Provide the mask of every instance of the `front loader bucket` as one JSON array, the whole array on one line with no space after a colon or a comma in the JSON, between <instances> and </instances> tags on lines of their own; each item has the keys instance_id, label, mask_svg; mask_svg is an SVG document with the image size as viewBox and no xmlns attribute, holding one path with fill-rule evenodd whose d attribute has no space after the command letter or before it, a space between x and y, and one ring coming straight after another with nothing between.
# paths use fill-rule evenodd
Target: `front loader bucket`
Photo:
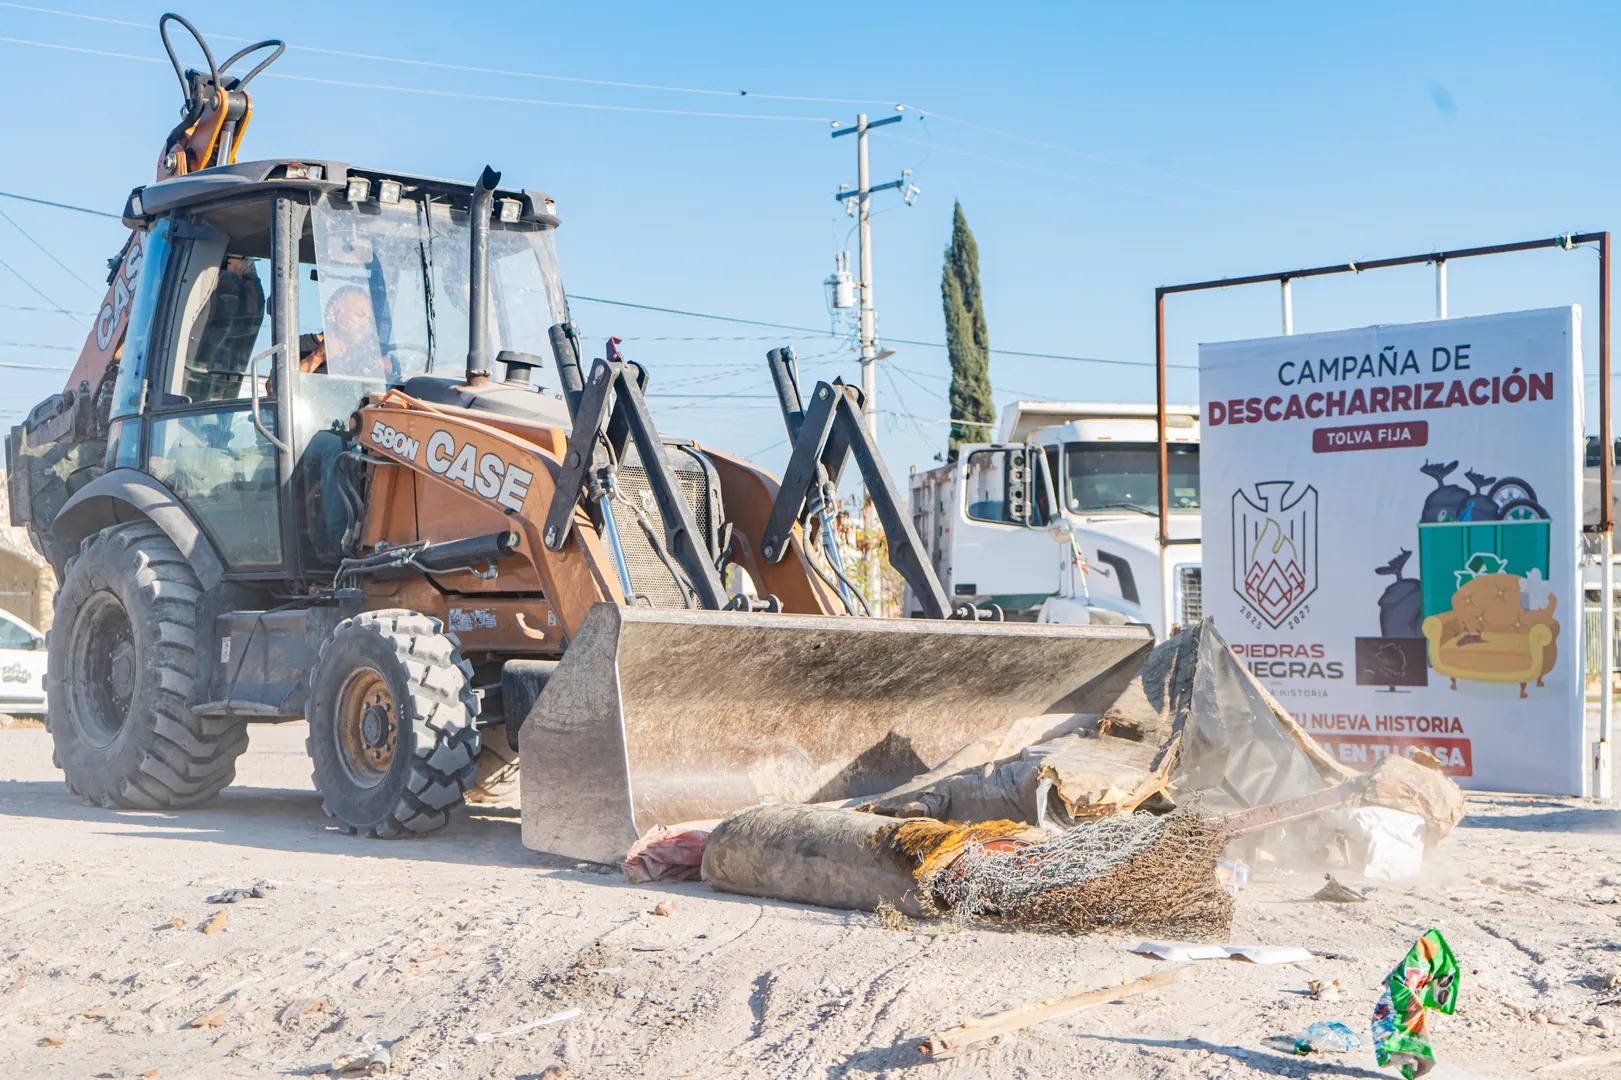
<instances>
[{"instance_id":1,"label":"front loader bucket","mask_svg":"<svg viewBox=\"0 0 1621 1080\"><path fill-rule=\"evenodd\" d=\"M600 602L587 617L520 730L520 771L523 841L528 848L599 862L618 862L643 829L718 816L761 802L811 802L877 793L925 771L983 733L1016 718L1055 710L1101 712L1129 681L1152 643L1147 628L924 621L630 608Z\"/></svg>"}]
</instances>

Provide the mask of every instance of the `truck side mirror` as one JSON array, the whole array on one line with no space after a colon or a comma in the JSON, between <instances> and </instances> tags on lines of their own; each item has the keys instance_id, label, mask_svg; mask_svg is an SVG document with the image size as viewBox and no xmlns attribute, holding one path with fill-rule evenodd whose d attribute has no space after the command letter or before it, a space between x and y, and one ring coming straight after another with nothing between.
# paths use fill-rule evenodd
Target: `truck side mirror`
<instances>
[{"instance_id":1,"label":"truck side mirror","mask_svg":"<svg viewBox=\"0 0 1621 1080\"><path fill-rule=\"evenodd\" d=\"M1028 447L1015 447L1004 451L1004 479L1005 521L1029 525L1032 517L1031 492L1031 452Z\"/></svg>"}]
</instances>

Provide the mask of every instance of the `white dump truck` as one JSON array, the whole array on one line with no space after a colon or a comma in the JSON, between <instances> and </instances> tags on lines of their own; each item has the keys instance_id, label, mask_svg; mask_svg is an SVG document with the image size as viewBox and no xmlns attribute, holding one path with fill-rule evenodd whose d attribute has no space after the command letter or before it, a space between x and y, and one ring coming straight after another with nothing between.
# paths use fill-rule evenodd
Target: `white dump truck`
<instances>
[{"instance_id":1,"label":"white dump truck","mask_svg":"<svg viewBox=\"0 0 1621 1080\"><path fill-rule=\"evenodd\" d=\"M956 462L910 475L910 504L914 523L942 582L953 599L1000 606L1008 619L1079 624L1146 623L1159 638L1166 634L1166 590L1172 627L1201 617L1201 548L1197 543L1167 546L1163 559L1158 541L1156 419L1153 405L1022 401L1005 410L997 443L961 446ZM1195 406L1171 406L1168 412L1170 536L1194 540L1200 538L1199 417Z\"/></svg>"}]
</instances>

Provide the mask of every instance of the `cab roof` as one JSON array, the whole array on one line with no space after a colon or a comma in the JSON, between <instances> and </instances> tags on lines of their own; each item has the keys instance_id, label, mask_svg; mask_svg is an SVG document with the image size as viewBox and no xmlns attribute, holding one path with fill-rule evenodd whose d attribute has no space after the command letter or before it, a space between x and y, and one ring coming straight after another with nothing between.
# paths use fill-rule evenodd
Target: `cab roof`
<instances>
[{"instance_id":1,"label":"cab roof","mask_svg":"<svg viewBox=\"0 0 1621 1080\"><path fill-rule=\"evenodd\" d=\"M139 229L155 217L187 206L214 201L220 198L281 190L333 192L345 190L351 177L398 181L406 194L424 190L447 197L452 202L469 200L473 189L472 183L355 166L346 162L323 159L273 158L217 166L133 189L123 214L126 226ZM551 226L558 224L553 199L539 191L502 187L497 189L495 198L519 200L522 205L521 219Z\"/></svg>"}]
</instances>

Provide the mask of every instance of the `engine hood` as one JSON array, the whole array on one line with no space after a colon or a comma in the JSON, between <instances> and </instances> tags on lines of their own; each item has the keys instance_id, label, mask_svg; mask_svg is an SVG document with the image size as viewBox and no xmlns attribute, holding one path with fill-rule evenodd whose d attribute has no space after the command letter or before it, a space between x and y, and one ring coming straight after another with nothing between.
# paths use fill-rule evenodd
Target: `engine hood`
<instances>
[{"instance_id":1,"label":"engine hood","mask_svg":"<svg viewBox=\"0 0 1621 1080\"><path fill-rule=\"evenodd\" d=\"M1132 512L1073 515L1064 517L1088 547L1094 541L1116 554L1136 554L1157 560L1159 552L1158 518ZM1179 539L1196 539L1200 537L1200 516L1191 514L1173 514L1170 519L1170 536ZM1169 548L1169 560L1174 564L1199 562L1201 547L1193 545L1183 545Z\"/></svg>"}]
</instances>

